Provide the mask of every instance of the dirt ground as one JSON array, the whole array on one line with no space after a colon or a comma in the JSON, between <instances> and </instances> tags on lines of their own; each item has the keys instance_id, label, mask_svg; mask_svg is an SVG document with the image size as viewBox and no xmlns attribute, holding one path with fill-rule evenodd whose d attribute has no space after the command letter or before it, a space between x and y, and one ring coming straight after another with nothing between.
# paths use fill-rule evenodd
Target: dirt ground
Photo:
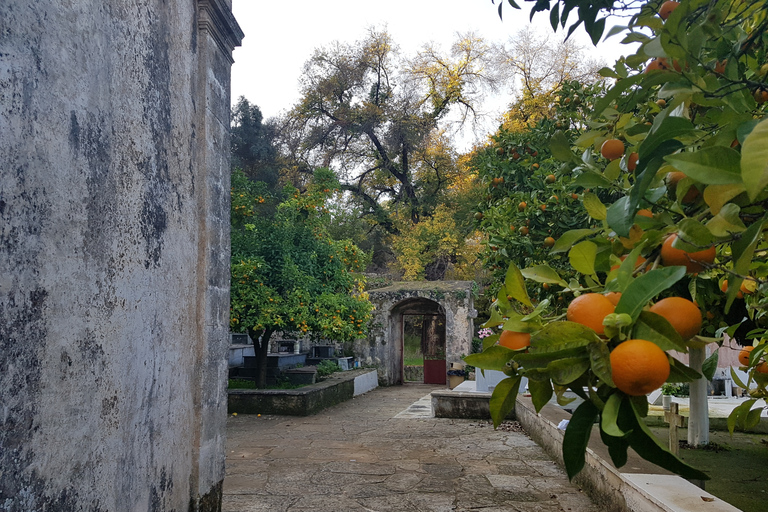
<instances>
[{"instance_id":1,"label":"dirt ground","mask_svg":"<svg viewBox=\"0 0 768 512\"><path fill-rule=\"evenodd\" d=\"M768 435L737 432L731 437L728 432L710 431L710 447L703 449L691 449L681 445L680 457L687 463L708 473L713 478L705 483L705 490L745 512L765 512L768 508ZM666 442L669 429L661 428L651 429L658 438ZM679 438L684 441L687 437L687 430L681 429Z\"/></svg>"}]
</instances>

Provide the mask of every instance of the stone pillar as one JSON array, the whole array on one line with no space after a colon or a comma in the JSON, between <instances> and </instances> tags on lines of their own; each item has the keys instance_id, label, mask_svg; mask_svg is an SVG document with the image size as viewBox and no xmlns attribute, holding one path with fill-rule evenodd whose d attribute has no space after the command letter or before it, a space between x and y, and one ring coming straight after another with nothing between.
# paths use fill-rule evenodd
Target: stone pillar
<instances>
[{"instance_id":1,"label":"stone pillar","mask_svg":"<svg viewBox=\"0 0 768 512\"><path fill-rule=\"evenodd\" d=\"M0 505L3 511L69 510L219 510L223 473L228 300L229 124L229 68L232 48L242 36L226 1L128 0L63 2L56 0L4 0L0 5Z\"/></svg>"}]
</instances>

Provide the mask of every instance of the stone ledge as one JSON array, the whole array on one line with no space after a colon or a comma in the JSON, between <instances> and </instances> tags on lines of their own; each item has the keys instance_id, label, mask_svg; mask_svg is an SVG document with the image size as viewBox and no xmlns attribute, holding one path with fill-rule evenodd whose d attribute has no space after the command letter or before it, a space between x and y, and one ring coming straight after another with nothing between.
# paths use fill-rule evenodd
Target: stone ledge
<instances>
[{"instance_id":1,"label":"stone ledge","mask_svg":"<svg viewBox=\"0 0 768 512\"><path fill-rule=\"evenodd\" d=\"M326 380L297 389L282 390L272 389L234 389L228 391L228 412L242 414L275 414L280 415L303 416L313 415L322 410L350 399L356 395L374 388L370 383L372 374L377 384L376 369L361 369L335 373ZM354 393L357 387L359 393Z\"/></svg>"},{"instance_id":2,"label":"stone ledge","mask_svg":"<svg viewBox=\"0 0 768 512\"><path fill-rule=\"evenodd\" d=\"M647 461L630 450L626 465L619 470L612 465L606 446L601 442L598 430L593 429L586 455L586 466L574 479L574 483L582 487L604 511L619 512L738 512L738 509L682 478L672 474ZM543 448L559 465L563 466L562 447L564 432L556 427L563 419L570 419L571 415L561 408L548 404L537 414L530 398L518 394L514 412L508 417L517 419L535 442ZM433 391L431 395L435 417L475 419L490 419L489 404L491 393L475 392ZM714 501L703 501L703 497Z\"/></svg>"},{"instance_id":3,"label":"stone ledge","mask_svg":"<svg viewBox=\"0 0 768 512\"><path fill-rule=\"evenodd\" d=\"M654 465L630 451L627 463L620 471L612 465L607 449L601 441L597 429L593 429L586 455L586 466L574 479L574 483L581 485L594 501L606 510L625 512L737 512L738 509L689 482ZM518 396L515 409L518 420L533 439L562 466L562 443L564 432L558 429L557 425L561 420L570 418L570 414L558 407L547 405L537 415L530 398ZM714 501L703 501L703 497Z\"/></svg>"}]
</instances>

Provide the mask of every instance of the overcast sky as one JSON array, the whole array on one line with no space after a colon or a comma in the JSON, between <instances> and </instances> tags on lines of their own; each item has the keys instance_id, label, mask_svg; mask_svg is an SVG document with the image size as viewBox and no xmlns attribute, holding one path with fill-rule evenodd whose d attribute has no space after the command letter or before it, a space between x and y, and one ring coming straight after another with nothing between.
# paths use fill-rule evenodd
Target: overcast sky
<instances>
[{"instance_id":1,"label":"overcast sky","mask_svg":"<svg viewBox=\"0 0 768 512\"><path fill-rule=\"evenodd\" d=\"M310 57L314 49L336 40L351 42L363 39L369 26L386 27L395 42L404 54L413 54L425 43L434 41L447 50L458 33L474 32L490 41L503 42L527 24L531 4L525 3L522 10L514 10L505 3L503 21L499 20L495 6L488 0L389 0L385 2L370 2L358 0L295 0L289 1L233 0L233 12L245 35L242 46L234 50L235 63L232 69L232 102L242 96L259 106L267 119L287 109L298 100L298 81L303 65ZM590 57L599 54L606 63L612 63L624 50L619 37L613 37L608 44L603 44L595 51L580 28L577 33L592 52ZM534 19L534 27L548 35L552 34L548 13L539 13Z\"/></svg>"}]
</instances>

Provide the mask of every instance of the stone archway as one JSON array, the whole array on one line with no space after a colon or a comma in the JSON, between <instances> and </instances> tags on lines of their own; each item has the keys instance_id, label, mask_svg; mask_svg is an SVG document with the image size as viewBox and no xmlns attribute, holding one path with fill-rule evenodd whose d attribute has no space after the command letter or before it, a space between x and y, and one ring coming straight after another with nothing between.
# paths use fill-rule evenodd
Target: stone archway
<instances>
[{"instance_id":1,"label":"stone archway","mask_svg":"<svg viewBox=\"0 0 768 512\"><path fill-rule=\"evenodd\" d=\"M357 343L355 353L367 364L372 364L378 367L380 385L403 384L403 316L411 314L444 317L445 336L444 346L445 360L440 360L443 367L441 372L444 376L451 363L460 361L461 357L470 353L473 333L473 318L477 317L473 305L472 291L474 283L470 281L442 281L438 282L406 282L396 283L387 287L369 291L369 296L375 307L368 338Z\"/></svg>"},{"instance_id":2,"label":"stone archway","mask_svg":"<svg viewBox=\"0 0 768 512\"><path fill-rule=\"evenodd\" d=\"M441 369L440 364L445 368L446 354L446 317L444 308L438 303L429 299L418 297L407 299L397 304L391 309L389 317L389 329L393 347L400 355L399 376L395 375L395 383L403 383L405 379L405 344L407 317L416 317L421 319L420 338L420 352L424 359L423 364L424 371L421 381L427 384L446 384L445 371Z\"/></svg>"}]
</instances>

